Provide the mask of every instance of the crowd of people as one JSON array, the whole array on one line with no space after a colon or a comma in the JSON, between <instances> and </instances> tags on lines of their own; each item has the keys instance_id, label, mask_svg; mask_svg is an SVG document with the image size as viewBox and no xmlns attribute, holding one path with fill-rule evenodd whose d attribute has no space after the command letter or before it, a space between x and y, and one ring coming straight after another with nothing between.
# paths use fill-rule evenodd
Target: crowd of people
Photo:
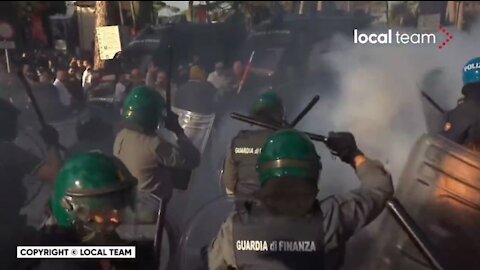
<instances>
[{"instance_id":1,"label":"crowd of people","mask_svg":"<svg viewBox=\"0 0 480 270\"><path fill-rule=\"evenodd\" d=\"M138 68L133 68L129 74L120 74L115 87L115 97L114 99L117 104L122 104L125 98L132 88L144 85L156 90L166 99L167 84L170 82L171 96L173 102L173 106L190 111L203 114L209 114L218 110L218 104L221 99L235 94L238 88L245 70L245 68L241 61L235 61L231 69L226 68L223 62L217 62L212 72L208 73L205 68L195 60L187 67L180 65L177 69L174 78L168 78L167 71L158 68L154 63L150 63L146 72L144 73Z\"/></svg>"},{"instance_id":2,"label":"crowd of people","mask_svg":"<svg viewBox=\"0 0 480 270\"><path fill-rule=\"evenodd\" d=\"M84 60L73 57L68 62L66 56L61 54L56 58L51 58L43 53L31 57L26 54L23 55L18 64L23 76L34 91L35 96L39 99L40 104L47 109L52 107L58 110L77 111L81 109L85 104L85 99L86 93L93 87L94 77L93 67L90 60Z\"/></svg>"},{"instance_id":3,"label":"crowd of people","mask_svg":"<svg viewBox=\"0 0 480 270\"><path fill-rule=\"evenodd\" d=\"M170 81L171 96L173 106L195 112L209 114L221 110L220 101L237 95L237 91L242 83L247 85L254 81L255 73L244 77L246 68L242 61L235 61L231 68L227 68L224 63L219 61L215 64L214 69L209 72L200 64L199 58L195 56L189 65L179 65L170 79L167 70L160 69L153 61L146 70L136 67L129 70L124 70L110 74L104 70L100 71L93 69L92 61L73 56L69 57L64 54L58 54L50 55L43 52L39 52L33 55L24 54L18 62L18 66L26 80L32 88L42 108L74 112L83 109L90 96L111 96L118 109L130 91L139 86L147 86L158 91L166 100L167 85Z\"/></svg>"}]
</instances>

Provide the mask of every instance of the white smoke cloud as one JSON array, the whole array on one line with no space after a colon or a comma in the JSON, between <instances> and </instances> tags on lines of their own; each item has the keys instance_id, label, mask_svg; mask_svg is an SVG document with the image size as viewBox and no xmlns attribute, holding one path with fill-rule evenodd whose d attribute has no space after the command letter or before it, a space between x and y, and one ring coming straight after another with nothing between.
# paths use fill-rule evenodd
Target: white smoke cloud
<instances>
[{"instance_id":1,"label":"white smoke cloud","mask_svg":"<svg viewBox=\"0 0 480 270\"><path fill-rule=\"evenodd\" d=\"M330 130L341 131L349 131L355 134L360 148L368 155L385 163L396 181L400 175L412 146L420 135L427 132L427 121L423 107L433 108L420 96L420 89L427 73L439 68L443 71L430 87L422 89L437 101L445 109L452 109L460 97L462 84L461 75L463 65L470 59L480 55L480 28L473 26L474 31L469 33L459 32L452 28L447 29L455 38L440 51L437 45L367 45L353 44L353 36L336 36L330 40L319 45L311 59L312 68L326 66L334 70L337 80L331 89L322 89L323 81L319 81L316 91L320 91L322 100L300 127L314 132L325 133ZM339 162L331 162L324 147L319 147L326 165L323 174L326 182L320 182L326 193L345 191L359 184L354 179L353 174L340 167ZM444 38L441 33L436 33L438 45ZM410 29L397 29L402 32L414 32ZM369 32L385 31L382 29L373 29ZM434 112L439 117L440 113Z\"/></svg>"},{"instance_id":2,"label":"white smoke cloud","mask_svg":"<svg viewBox=\"0 0 480 270\"><path fill-rule=\"evenodd\" d=\"M320 93L321 101L299 125L300 129L326 134L330 131L350 131L355 135L360 149L370 157L382 161L392 174L393 180L396 185L415 141L423 134L427 132L427 125L433 122L432 116L441 117L419 94L422 89L446 110L453 109L461 95L463 65L469 60L480 55L480 24L473 25L471 32L459 32L451 28L447 29L455 38L440 51L437 45L387 45L373 46L353 44L353 36L337 36L318 45L310 60L312 69L318 69L324 73L329 73L325 77L319 76L317 85L307 91L303 100L298 100L298 106L302 106L315 93ZM353 170L338 160L333 160L325 146L317 144L324 166L319 187L320 191L319 198L332 194L346 192L359 186ZM346 262L344 269L371 269L368 264L359 266L363 263L377 258L365 258L364 253L358 253L358 248L367 248L366 241L371 244L373 240L371 235L380 223L380 218L349 243ZM443 71L427 84L423 84L426 74L436 69ZM438 43L443 40L443 36L437 32ZM403 32L411 32L411 29L398 29ZM370 32L378 32L378 29L371 29Z\"/></svg>"}]
</instances>

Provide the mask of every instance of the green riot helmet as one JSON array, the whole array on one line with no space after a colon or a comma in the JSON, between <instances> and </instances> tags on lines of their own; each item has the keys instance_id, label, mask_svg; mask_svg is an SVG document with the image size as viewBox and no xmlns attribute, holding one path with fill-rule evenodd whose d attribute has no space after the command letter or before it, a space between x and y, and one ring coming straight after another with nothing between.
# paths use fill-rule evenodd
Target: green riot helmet
<instances>
[{"instance_id":1,"label":"green riot helmet","mask_svg":"<svg viewBox=\"0 0 480 270\"><path fill-rule=\"evenodd\" d=\"M133 89L130 93L129 93L123 105L122 115L123 119L131 121L140 126L147 132L153 132L157 128L159 124L162 124L166 116L166 104L161 94L156 91L144 86Z\"/></svg>"},{"instance_id":2,"label":"green riot helmet","mask_svg":"<svg viewBox=\"0 0 480 270\"><path fill-rule=\"evenodd\" d=\"M134 208L137 180L131 176L123 164L116 158L107 156L101 153L92 152L75 156L65 163L63 167L59 172L55 183L54 192L50 202L53 214L59 226L68 229L74 229L84 242L105 242L108 237L114 235L119 225L133 224L135 220Z\"/></svg>"},{"instance_id":3,"label":"green riot helmet","mask_svg":"<svg viewBox=\"0 0 480 270\"><path fill-rule=\"evenodd\" d=\"M251 115L258 120L264 122L272 122L280 124L283 124L284 120L284 108L283 103L280 97L273 91L269 91L262 94L258 97L251 110Z\"/></svg>"},{"instance_id":4,"label":"green riot helmet","mask_svg":"<svg viewBox=\"0 0 480 270\"><path fill-rule=\"evenodd\" d=\"M262 186L274 178L289 176L303 178L310 181L317 181L321 167L320 159L313 144L307 136L295 130L282 130L269 137L262 148L262 151L257 161L257 170L260 182Z\"/></svg>"}]
</instances>

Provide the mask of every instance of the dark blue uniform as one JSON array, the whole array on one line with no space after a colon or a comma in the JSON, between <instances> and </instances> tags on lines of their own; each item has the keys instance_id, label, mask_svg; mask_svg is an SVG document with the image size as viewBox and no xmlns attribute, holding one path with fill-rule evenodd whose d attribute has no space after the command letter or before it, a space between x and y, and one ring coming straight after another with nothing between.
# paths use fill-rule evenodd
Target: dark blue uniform
<instances>
[{"instance_id":1,"label":"dark blue uniform","mask_svg":"<svg viewBox=\"0 0 480 270\"><path fill-rule=\"evenodd\" d=\"M472 59L463 66L463 81L464 85L462 89L462 94L466 97L459 102L456 108L447 113L446 120L441 135L459 144L475 149L480 141L480 56Z\"/></svg>"},{"instance_id":2,"label":"dark blue uniform","mask_svg":"<svg viewBox=\"0 0 480 270\"><path fill-rule=\"evenodd\" d=\"M466 99L455 108L447 113L446 121L443 128L441 134L447 138L459 144L464 145L468 145L475 142L479 137L479 135L477 131L480 124L480 100L472 99Z\"/></svg>"}]
</instances>

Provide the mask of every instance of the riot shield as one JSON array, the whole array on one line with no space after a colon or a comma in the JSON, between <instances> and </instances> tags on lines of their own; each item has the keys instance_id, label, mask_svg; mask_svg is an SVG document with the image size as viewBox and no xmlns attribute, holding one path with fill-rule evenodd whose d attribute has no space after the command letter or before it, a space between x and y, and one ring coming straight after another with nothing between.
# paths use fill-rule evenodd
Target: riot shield
<instances>
[{"instance_id":1,"label":"riot shield","mask_svg":"<svg viewBox=\"0 0 480 270\"><path fill-rule=\"evenodd\" d=\"M46 209L48 205L48 201L53 187L49 184L41 181L32 175L26 175L22 180L26 195L26 199L22 208L19 213L25 216L28 225L39 229L45 222L47 215ZM75 114L66 116L62 121L52 122L48 122L59 132L60 142L63 146L69 147L77 142L76 126L79 124L87 122L90 118L90 111L86 109ZM18 135L15 142L19 147L36 156L41 160L47 152L47 147L39 134L40 126L35 124L27 126L23 125L19 129Z\"/></svg>"},{"instance_id":2,"label":"riot shield","mask_svg":"<svg viewBox=\"0 0 480 270\"><path fill-rule=\"evenodd\" d=\"M90 109L86 108L74 114L68 115L57 121L48 121L47 123L55 128L59 134L59 141L61 145L67 148L67 149L75 144L78 140L76 129L78 125L87 123L91 118ZM39 135L41 128L39 123L36 122L25 125L20 129L19 136L16 141L24 149L33 151L38 156L43 156L46 150L46 147L42 139Z\"/></svg>"},{"instance_id":3,"label":"riot shield","mask_svg":"<svg viewBox=\"0 0 480 270\"><path fill-rule=\"evenodd\" d=\"M165 202L161 199L153 195L149 195L149 202L145 204L145 198L141 199L137 196L136 203L136 220L134 224L128 224L119 226L116 230L120 238L128 242L137 244L136 245L147 254L139 254L138 260L149 260L149 262L139 262L140 264L155 265L154 261L158 262L158 270L173 269L173 253L176 248L177 237L173 235L174 230L169 222L165 218L165 211L163 211L166 207ZM152 219L145 218L147 212L156 212L158 216ZM156 250L156 241L161 238L161 243ZM146 209L148 208L156 208L154 209Z\"/></svg>"},{"instance_id":4,"label":"riot shield","mask_svg":"<svg viewBox=\"0 0 480 270\"><path fill-rule=\"evenodd\" d=\"M46 219L46 208L52 189L51 185L44 182L29 174L27 174L22 180L22 185L25 192L25 199L19 213L21 215L26 219L26 224L34 228L40 228ZM15 140L15 144L24 150L41 159L46 155L46 146L39 134L38 131L31 127L20 127L17 136Z\"/></svg>"},{"instance_id":5,"label":"riot shield","mask_svg":"<svg viewBox=\"0 0 480 270\"><path fill-rule=\"evenodd\" d=\"M450 141L440 136L433 136L425 135L417 141L412 150L396 190L396 195L414 220L432 243L436 253L440 258L444 269L480 269L480 236L478 232L480 225L480 155ZM418 270L432 268L390 215L385 215L377 230L372 255L368 266L358 269L387 269L391 270L402 269Z\"/></svg>"},{"instance_id":6,"label":"riot shield","mask_svg":"<svg viewBox=\"0 0 480 270\"><path fill-rule=\"evenodd\" d=\"M215 118L215 114L204 115L185 110L172 107L172 111L178 115L179 119L180 126L183 128L186 135L188 137L201 153L203 153L205 149L208 142Z\"/></svg>"},{"instance_id":7,"label":"riot shield","mask_svg":"<svg viewBox=\"0 0 480 270\"><path fill-rule=\"evenodd\" d=\"M87 108L81 111L62 121L49 123L59 132L60 138L60 144L68 148L75 144L78 140L76 132L76 127L80 124L84 124L89 121L90 117L90 112Z\"/></svg>"},{"instance_id":8,"label":"riot shield","mask_svg":"<svg viewBox=\"0 0 480 270\"><path fill-rule=\"evenodd\" d=\"M234 206L247 202L251 202L255 200L253 198L229 196L220 196L208 202L196 212L196 214L188 221L180 241L179 250L180 270L195 269L208 269L208 247L215 238L223 223L236 207Z\"/></svg>"}]
</instances>

